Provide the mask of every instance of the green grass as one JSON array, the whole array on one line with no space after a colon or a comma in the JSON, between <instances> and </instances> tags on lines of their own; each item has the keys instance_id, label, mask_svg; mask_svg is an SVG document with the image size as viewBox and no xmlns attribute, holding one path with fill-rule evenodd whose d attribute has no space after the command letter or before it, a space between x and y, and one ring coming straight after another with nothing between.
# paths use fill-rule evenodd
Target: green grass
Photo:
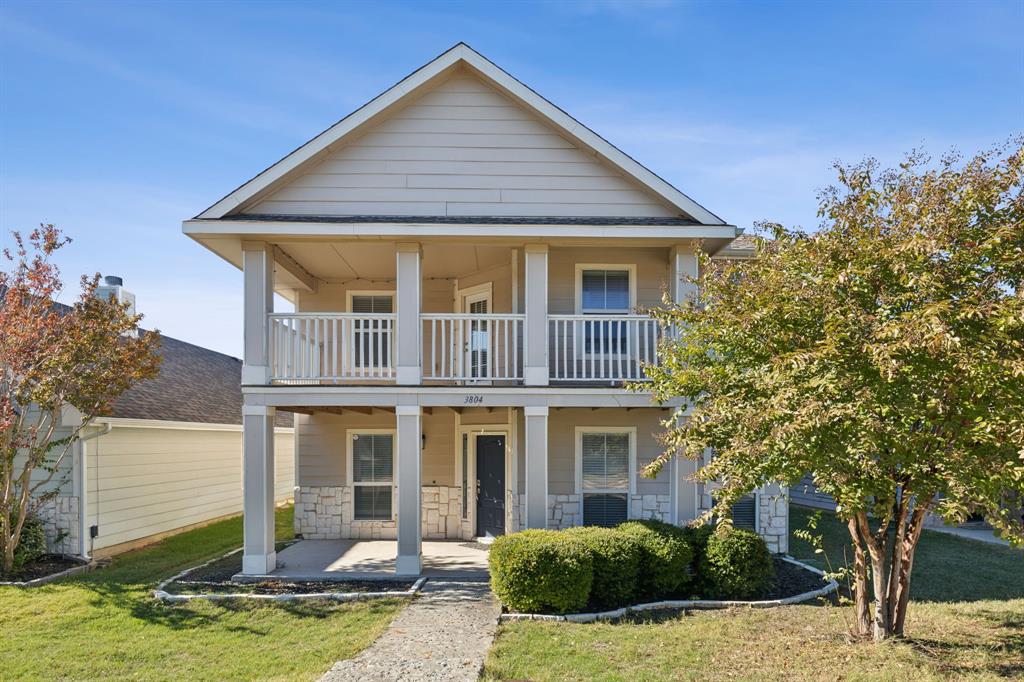
<instances>
[{"instance_id":1,"label":"green grass","mask_svg":"<svg viewBox=\"0 0 1024 682\"><path fill-rule=\"evenodd\" d=\"M502 626L485 668L487 679L574 680L676 680L732 678L741 679L873 680L1002 679L1024 676L1024 552L928 531L923 535L915 564L907 639L879 645L847 638L849 608L826 605L796 606L765 610L739 609L666 616L659 619L614 624L512 623ZM818 526L833 565L842 561L846 527L826 514ZM791 553L812 563L823 562L807 545L791 537ZM809 512L794 507L791 520L792 529L804 527Z\"/></svg>"},{"instance_id":2,"label":"green grass","mask_svg":"<svg viewBox=\"0 0 1024 682\"><path fill-rule=\"evenodd\" d=\"M383 631L403 602L394 600L347 604L320 602L261 604L246 601L165 605L154 600L150 592L161 579L241 545L242 519L234 518L166 539L156 545L116 557L111 566L82 576L33 589L0 587L0 679L125 679L227 680L231 679L314 680L337 660L351 657L369 644ZM292 509L288 507L277 512L277 534L279 541L292 537Z\"/></svg>"}]
</instances>

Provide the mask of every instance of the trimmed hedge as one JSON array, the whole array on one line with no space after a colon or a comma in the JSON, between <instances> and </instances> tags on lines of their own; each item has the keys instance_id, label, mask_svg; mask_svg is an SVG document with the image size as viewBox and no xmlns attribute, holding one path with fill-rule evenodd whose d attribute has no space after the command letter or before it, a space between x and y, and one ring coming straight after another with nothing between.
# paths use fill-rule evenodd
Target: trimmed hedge
<instances>
[{"instance_id":1,"label":"trimmed hedge","mask_svg":"<svg viewBox=\"0 0 1024 682\"><path fill-rule=\"evenodd\" d=\"M527 530L497 538L491 545L488 559L493 590L502 603L514 610L525 612L567 613L581 610L587 605L593 579L593 559L587 543L571 534L545 530Z\"/></svg>"},{"instance_id":2,"label":"trimmed hedge","mask_svg":"<svg viewBox=\"0 0 1024 682\"><path fill-rule=\"evenodd\" d=\"M699 572L711 595L721 599L748 599L756 596L768 587L774 575L774 567L771 555L763 539L750 530L722 527L708 537L706 549L699 563Z\"/></svg>"},{"instance_id":3,"label":"trimmed hedge","mask_svg":"<svg viewBox=\"0 0 1024 682\"><path fill-rule=\"evenodd\" d=\"M43 557L46 553L46 547L45 528L42 520L34 514L28 516L25 520L18 545L15 549L13 569L15 573L25 566Z\"/></svg>"},{"instance_id":4,"label":"trimmed hedge","mask_svg":"<svg viewBox=\"0 0 1024 682\"><path fill-rule=\"evenodd\" d=\"M750 531L725 527L680 528L657 520L629 521L615 528L579 527L559 531L529 530L497 538L492 545L488 556L492 589L504 605L517 612L554 613L580 612L589 606L599 609L619 607L642 601L682 597L732 599L756 598L768 588L774 574L773 560L762 538Z\"/></svg>"},{"instance_id":5,"label":"trimmed hedge","mask_svg":"<svg viewBox=\"0 0 1024 682\"><path fill-rule=\"evenodd\" d=\"M643 545L635 537L610 528L590 526L566 529L566 534L581 540L590 552L593 566L593 578L588 603L598 607L616 607L629 604L637 594L641 562L643 557Z\"/></svg>"},{"instance_id":6,"label":"trimmed hedge","mask_svg":"<svg viewBox=\"0 0 1024 682\"><path fill-rule=\"evenodd\" d=\"M619 525L617 530L638 540L642 549L639 594L644 597L654 598L674 595L689 584L691 577L690 565L693 558L693 552L682 529L667 523L653 520L629 521Z\"/></svg>"}]
</instances>

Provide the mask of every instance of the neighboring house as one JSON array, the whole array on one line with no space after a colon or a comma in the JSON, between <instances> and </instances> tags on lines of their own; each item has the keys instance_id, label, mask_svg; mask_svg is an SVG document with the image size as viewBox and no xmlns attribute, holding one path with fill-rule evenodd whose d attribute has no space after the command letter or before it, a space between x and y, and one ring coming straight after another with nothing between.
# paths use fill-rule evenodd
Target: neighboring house
<instances>
[{"instance_id":1,"label":"neighboring house","mask_svg":"<svg viewBox=\"0 0 1024 682\"><path fill-rule=\"evenodd\" d=\"M87 556L109 555L242 511L241 360L169 337L161 336L162 364L157 377L134 386L117 399L108 415L97 418L76 443L51 485L60 485L60 495L38 510L46 525L50 551ZM292 415L281 411L274 420L274 445L277 455L273 501L282 503L294 495L294 432ZM122 290L120 279L108 277L106 287L121 300L131 296ZM78 418L69 408L65 420Z\"/></svg>"},{"instance_id":2,"label":"neighboring house","mask_svg":"<svg viewBox=\"0 0 1024 682\"><path fill-rule=\"evenodd\" d=\"M296 531L306 538L397 538L397 571L419 573L422 538L467 539L535 528L614 523L630 518L657 518L682 525L710 505L710 494L687 480L694 464L676 461L653 480L638 474L662 449L657 437L673 406L652 404L649 394L626 391L625 383L644 379L643 363L656 362L656 344L665 332L642 309L661 304L663 291L678 300L689 295L698 244L713 253L729 245L740 232L464 44L458 44L182 225L186 234L244 271L245 341L243 374L246 488L244 572L261 574L275 567L271 489L274 449L268 431L278 409L297 411ZM753 498L749 518L776 552L786 551L787 491L773 485ZM295 312L274 312L274 292L294 303Z\"/></svg>"}]
</instances>

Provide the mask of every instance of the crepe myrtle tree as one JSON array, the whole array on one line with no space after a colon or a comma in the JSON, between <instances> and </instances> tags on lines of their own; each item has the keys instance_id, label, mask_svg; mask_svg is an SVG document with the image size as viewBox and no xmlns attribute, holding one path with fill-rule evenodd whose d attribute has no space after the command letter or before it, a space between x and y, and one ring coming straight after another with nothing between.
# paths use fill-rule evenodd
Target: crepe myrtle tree
<instances>
[{"instance_id":1,"label":"crepe myrtle tree","mask_svg":"<svg viewBox=\"0 0 1024 682\"><path fill-rule=\"evenodd\" d=\"M125 305L94 297L99 275L81 278L81 295L73 306L59 306L53 302L62 289L60 271L50 258L70 240L52 225L42 225L26 236L13 231L13 247L2 250L5 267L0 273L0 556L0 573L10 573L27 516L57 495L67 473L61 466L77 438L96 416L108 409L112 401L137 382L157 375L159 364L157 332L139 332L140 315L130 314Z\"/></svg>"},{"instance_id":2,"label":"crepe myrtle tree","mask_svg":"<svg viewBox=\"0 0 1024 682\"><path fill-rule=\"evenodd\" d=\"M847 523L853 546L854 630L877 640L903 634L915 552L927 513L934 513L949 522L962 522L972 513L983 513L1003 537L1022 542L1020 507L1024 478L1024 206L1020 189L1024 150L1016 140L967 160L953 153L935 162L915 152L896 168L882 171L874 160L838 168L838 185L820 193L820 230L809 234L771 224L759 225L769 236L757 238L757 259L728 262L701 257L694 299L652 313L678 332L661 348L661 366L647 368L656 400L684 396L693 407L689 418L666 422L665 451L645 472L652 476L674 455L700 461L695 481L720 483L714 508L700 520L725 516L740 496L773 480L793 484L810 471L818 488L836 499L838 516Z\"/></svg>"}]
</instances>

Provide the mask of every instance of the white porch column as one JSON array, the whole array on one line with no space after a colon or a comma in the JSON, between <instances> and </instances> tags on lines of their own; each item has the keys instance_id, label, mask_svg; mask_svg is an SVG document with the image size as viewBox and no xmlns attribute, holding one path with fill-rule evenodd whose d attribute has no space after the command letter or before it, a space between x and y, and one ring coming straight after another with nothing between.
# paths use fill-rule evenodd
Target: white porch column
<instances>
[{"instance_id":1,"label":"white porch column","mask_svg":"<svg viewBox=\"0 0 1024 682\"><path fill-rule=\"evenodd\" d=\"M245 405L243 409L243 453L244 535L243 573L253 575L267 574L276 568L274 505L274 423L275 408L269 407Z\"/></svg>"},{"instance_id":2,"label":"white porch column","mask_svg":"<svg viewBox=\"0 0 1024 682\"><path fill-rule=\"evenodd\" d=\"M545 406L528 406L524 408L526 437L525 448L525 483L526 529L543 529L547 527L548 473L548 422L549 408Z\"/></svg>"},{"instance_id":3,"label":"white porch column","mask_svg":"<svg viewBox=\"0 0 1024 682\"><path fill-rule=\"evenodd\" d=\"M677 524L686 524L698 517L698 505L697 484L689 478L697 471L697 461L677 457L672 460L671 466L674 519ZM697 294L695 285L685 279L689 277L696 277L698 273L698 264L696 254L687 248L676 246L670 251L670 289L674 301L678 303L693 297Z\"/></svg>"},{"instance_id":4,"label":"white porch column","mask_svg":"<svg viewBox=\"0 0 1024 682\"><path fill-rule=\"evenodd\" d=\"M242 378L242 385L264 385L270 383L271 372L270 351L269 316L273 311L274 267L273 246L264 242L243 242L244 300L244 340Z\"/></svg>"},{"instance_id":5,"label":"white porch column","mask_svg":"<svg viewBox=\"0 0 1024 682\"><path fill-rule=\"evenodd\" d=\"M421 334L420 312L421 306L421 249L419 243L400 243L396 245L397 287L395 344L396 368L396 380L399 385L417 385L421 383L421 362L422 356L420 340Z\"/></svg>"},{"instance_id":6,"label":"white porch column","mask_svg":"<svg viewBox=\"0 0 1024 682\"><path fill-rule=\"evenodd\" d=\"M396 575L419 575L421 569L421 408L417 406L400 406L396 406L397 434L397 546Z\"/></svg>"},{"instance_id":7,"label":"white porch column","mask_svg":"<svg viewBox=\"0 0 1024 682\"><path fill-rule=\"evenodd\" d=\"M525 318L524 341L524 384L541 386L549 384L548 349L548 336L549 332L548 315L548 246L544 244L527 244L525 248Z\"/></svg>"}]
</instances>

